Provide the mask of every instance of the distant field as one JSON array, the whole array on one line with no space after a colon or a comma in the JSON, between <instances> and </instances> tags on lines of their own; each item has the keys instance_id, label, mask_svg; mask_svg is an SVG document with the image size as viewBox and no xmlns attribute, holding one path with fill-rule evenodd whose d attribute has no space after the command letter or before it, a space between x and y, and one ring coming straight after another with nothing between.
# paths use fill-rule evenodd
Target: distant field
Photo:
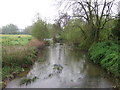
<instances>
[{"instance_id":1,"label":"distant field","mask_svg":"<svg viewBox=\"0 0 120 90\"><path fill-rule=\"evenodd\" d=\"M1 44L5 46L18 45L26 45L32 38L32 36L30 35L0 35L0 44Z\"/></svg>"}]
</instances>

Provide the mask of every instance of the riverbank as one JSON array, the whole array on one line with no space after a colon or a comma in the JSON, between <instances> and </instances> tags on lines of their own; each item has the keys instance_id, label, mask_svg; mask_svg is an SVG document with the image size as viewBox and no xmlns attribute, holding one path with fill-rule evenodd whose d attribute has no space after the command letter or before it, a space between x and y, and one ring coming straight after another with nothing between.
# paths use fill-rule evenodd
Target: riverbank
<instances>
[{"instance_id":1,"label":"riverbank","mask_svg":"<svg viewBox=\"0 0 120 90\"><path fill-rule=\"evenodd\" d=\"M89 56L90 58L94 63L99 65L104 69L112 76L114 77L114 82L118 83L117 84L116 88L117 87L120 88L120 69L119 71L120 67L120 56L119 58L120 54L120 45L116 42L110 41L106 41L108 42L100 42L91 46L91 48L89 50Z\"/></svg>"},{"instance_id":2,"label":"riverbank","mask_svg":"<svg viewBox=\"0 0 120 90\"><path fill-rule=\"evenodd\" d=\"M16 78L8 83L6 88L112 88L114 85L109 76L109 75L100 68L95 65L91 62L88 59L85 51L82 51L78 49L74 49L73 47L63 44L62 46L60 43L56 43L46 47L44 49L38 56L37 60L34 64L30 70L25 76ZM21 86L21 81L22 81L26 80L33 80L33 81L28 82L24 82ZM39 78L35 80L34 82L33 78L35 77ZM42 62L37 61L39 60L43 59ZM104 77L107 76L106 78Z\"/></svg>"},{"instance_id":3,"label":"riverbank","mask_svg":"<svg viewBox=\"0 0 120 90\"><path fill-rule=\"evenodd\" d=\"M27 43L29 44L23 45L15 45L9 46L11 45L7 46L9 45L5 46L2 46L2 80L1 84L3 89L6 86L7 82L8 82L16 77L17 75L18 74L25 71L26 69L31 67L34 64L35 60L36 56L37 58L38 48L39 48L44 46L44 42L38 40L34 38Z\"/></svg>"}]
</instances>

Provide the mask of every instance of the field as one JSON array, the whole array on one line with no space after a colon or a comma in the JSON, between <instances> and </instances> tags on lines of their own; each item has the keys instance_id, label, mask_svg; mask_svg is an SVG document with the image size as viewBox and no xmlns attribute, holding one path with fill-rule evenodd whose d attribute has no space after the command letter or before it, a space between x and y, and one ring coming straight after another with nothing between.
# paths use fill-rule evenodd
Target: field
<instances>
[{"instance_id":1,"label":"field","mask_svg":"<svg viewBox=\"0 0 120 90\"><path fill-rule=\"evenodd\" d=\"M34 61L33 58L37 57L36 56L36 48L31 46L30 47L28 43L31 41L32 37L31 35L0 35L0 44L2 47L2 62L1 60L2 64L2 82L3 80L2 84L3 86L1 87L3 87L6 85L6 81L13 79L17 74L23 71L27 68L31 66L32 65Z\"/></svg>"},{"instance_id":2,"label":"field","mask_svg":"<svg viewBox=\"0 0 120 90\"><path fill-rule=\"evenodd\" d=\"M32 38L32 36L30 35L0 35L0 44L2 44L4 46L19 45L26 45Z\"/></svg>"}]
</instances>

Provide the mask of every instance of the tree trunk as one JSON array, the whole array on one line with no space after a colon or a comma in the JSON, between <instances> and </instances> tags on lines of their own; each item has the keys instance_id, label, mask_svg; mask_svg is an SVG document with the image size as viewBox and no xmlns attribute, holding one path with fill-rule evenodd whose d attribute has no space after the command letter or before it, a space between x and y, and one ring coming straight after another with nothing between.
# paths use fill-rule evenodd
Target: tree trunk
<instances>
[{"instance_id":1,"label":"tree trunk","mask_svg":"<svg viewBox=\"0 0 120 90\"><path fill-rule=\"evenodd\" d=\"M99 40L100 30L98 30L100 29L96 30L96 33L95 42L99 42Z\"/></svg>"}]
</instances>

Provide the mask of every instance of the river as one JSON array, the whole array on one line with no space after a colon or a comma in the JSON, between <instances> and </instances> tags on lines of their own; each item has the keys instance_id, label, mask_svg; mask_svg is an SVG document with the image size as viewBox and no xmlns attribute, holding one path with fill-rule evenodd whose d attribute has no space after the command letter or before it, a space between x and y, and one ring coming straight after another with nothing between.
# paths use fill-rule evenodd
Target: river
<instances>
[{"instance_id":1,"label":"river","mask_svg":"<svg viewBox=\"0 0 120 90\"><path fill-rule=\"evenodd\" d=\"M8 83L6 88L110 88L114 86L114 84L108 74L98 66L94 64L89 60L88 59L85 51L81 51L77 49L75 49L69 46L65 45L60 45L58 42L57 44L46 47L43 51L42 49L39 54L39 58L40 60L44 59L42 62L36 61L29 71L25 76L21 77L18 76L18 77ZM34 78L32 77L37 77L37 79L33 82L32 82L27 85L23 84L24 85L20 85L21 80L25 79L26 78ZM58 64L59 68L57 66ZM55 67L56 65L56 69Z\"/></svg>"}]
</instances>

